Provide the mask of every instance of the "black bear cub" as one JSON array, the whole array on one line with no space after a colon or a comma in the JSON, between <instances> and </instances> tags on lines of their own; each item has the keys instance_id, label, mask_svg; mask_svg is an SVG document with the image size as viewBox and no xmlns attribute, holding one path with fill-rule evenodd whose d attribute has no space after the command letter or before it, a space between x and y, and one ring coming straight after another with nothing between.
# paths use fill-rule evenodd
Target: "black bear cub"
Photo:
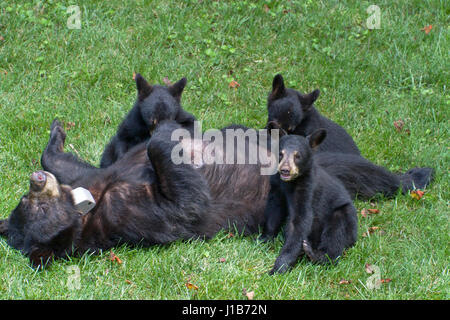
<instances>
[{"instance_id":1,"label":"black bear cub","mask_svg":"<svg viewBox=\"0 0 450 320\"><path fill-rule=\"evenodd\" d=\"M285 88L283 77L279 74L274 77L272 85L272 90L268 98L268 123L275 122L285 131L290 134L305 136L312 134L316 129L323 128L327 130L327 139L318 147L318 151L337 152L360 155L360 151L351 136L340 125L321 115L319 111L313 105L321 92L317 89L307 94L303 94L293 89Z\"/></svg>"},{"instance_id":2,"label":"black bear cub","mask_svg":"<svg viewBox=\"0 0 450 320\"><path fill-rule=\"evenodd\" d=\"M131 148L136 145L146 140L150 137L151 133L162 120L174 120L184 128L192 131L194 127L194 122L196 118L181 107L180 102L182 93L187 81L185 77L170 86L150 85L140 74L136 74L135 79L138 93L136 102L133 107L119 126L117 133L111 140L104 150L100 163L100 167L103 168L110 166Z\"/></svg>"},{"instance_id":3,"label":"black bear cub","mask_svg":"<svg viewBox=\"0 0 450 320\"><path fill-rule=\"evenodd\" d=\"M357 215L350 196L341 182L331 176L314 162L313 152L326 137L326 130L318 129L306 138L298 135L283 135L280 140L280 160L277 174L271 177L271 189L269 193L265 215L265 222L262 240L266 241L274 237L279 232L281 225L285 220L285 242L270 274L287 272L302 254L306 254L310 260L320 263L336 262L344 249L353 245L357 237Z\"/></svg>"}]
</instances>

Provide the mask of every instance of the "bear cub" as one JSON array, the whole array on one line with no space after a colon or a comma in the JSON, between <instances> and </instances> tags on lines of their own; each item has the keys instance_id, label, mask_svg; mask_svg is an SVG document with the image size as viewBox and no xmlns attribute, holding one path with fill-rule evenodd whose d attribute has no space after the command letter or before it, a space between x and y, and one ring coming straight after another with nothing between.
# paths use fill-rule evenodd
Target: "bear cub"
<instances>
[{"instance_id":1,"label":"bear cub","mask_svg":"<svg viewBox=\"0 0 450 320\"><path fill-rule=\"evenodd\" d=\"M182 93L187 81L185 77L170 86L151 85L139 74L135 74L135 80L138 92L136 102L125 118L119 126L117 133L111 140L104 150L100 163L100 168L106 168L116 161L132 147L150 138L152 132L161 121L166 120L174 120L184 128L193 131L195 118L193 115L187 112L181 107L180 102Z\"/></svg>"},{"instance_id":2,"label":"bear cub","mask_svg":"<svg viewBox=\"0 0 450 320\"><path fill-rule=\"evenodd\" d=\"M307 94L303 94L293 89L286 88L282 76L279 74L274 77L272 85L272 90L268 98L268 123L275 122L284 130L289 134L294 134L304 136L312 134L316 129L323 128L327 130L327 139L322 143L318 149L320 151L346 153L359 155L360 151L351 136L347 133L345 129L326 117L322 116L318 110L313 105L321 92L317 89Z\"/></svg>"},{"instance_id":3,"label":"bear cub","mask_svg":"<svg viewBox=\"0 0 450 320\"><path fill-rule=\"evenodd\" d=\"M279 141L280 159L277 173L271 177L271 187L268 198L265 213L265 224L261 240L266 241L277 235L283 222L285 222L285 242L270 274L277 272L282 273L287 271L294 266L299 257L304 253L311 261L321 263L336 262L344 249L353 245L357 238L357 213L350 196L341 182L331 176L315 163L313 155L314 151L326 137L326 129L318 129L306 138L298 135L283 135Z\"/></svg>"}]
</instances>

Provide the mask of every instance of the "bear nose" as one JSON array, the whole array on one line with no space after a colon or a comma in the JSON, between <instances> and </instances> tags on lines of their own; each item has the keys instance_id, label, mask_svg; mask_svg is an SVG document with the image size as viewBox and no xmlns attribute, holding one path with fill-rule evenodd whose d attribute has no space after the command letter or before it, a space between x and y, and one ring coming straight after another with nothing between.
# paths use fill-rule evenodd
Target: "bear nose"
<instances>
[{"instance_id":1,"label":"bear nose","mask_svg":"<svg viewBox=\"0 0 450 320\"><path fill-rule=\"evenodd\" d=\"M30 186L33 191L39 191L43 189L46 183L47 177L44 171L37 171L33 173L32 174L30 178Z\"/></svg>"}]
</instances>

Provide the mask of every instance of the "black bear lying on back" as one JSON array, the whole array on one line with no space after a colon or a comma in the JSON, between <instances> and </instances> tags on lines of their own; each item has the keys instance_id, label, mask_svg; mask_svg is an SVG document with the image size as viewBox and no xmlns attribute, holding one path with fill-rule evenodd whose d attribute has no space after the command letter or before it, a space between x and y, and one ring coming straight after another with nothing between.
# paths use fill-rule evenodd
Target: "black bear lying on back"
<instances>
[{"instance_id":1,"label":"black bear lying on back","mask_svg":"<svg viewBox=\"0 0 450 320\"><path fill-rule=\"evenodd\" d=\"M268 116L267 129L280 129L289 134L295 134L303 136L308 136L318 129L323 128L327 130L327 136L318 148L315 156L317 164L323 167L330 174L338 178L345 186L352 197L370 198L380 193L387 197L393 197L400 188L403 193L407 193L411 190L425 188L433 178L433 168L413 168L402 174L395 174L380 166L374 164L362 157L352 137L340 126L322 115L313 105L319 94L319 89L307 94L302 94L295 90L285 87L283 77L278 74L273 78L272 90L268 98Z\"/></svg>"},{"instance_id":2,"label":"black bear lying on back","mask_svg":"<svg viewBox=\"0 0 450 320\"><path fill-rule=\"evenodd\" d=\"M22 198L7 220L0 220L0 235L8 237L8 243L28 255L35 265L54 257L63 257L67 254L80 253L110 248L121 243L132 245L147 245L168 243L180 239L189 239L199 237L211 237L219 230L234 226L247 234L257 232L264 222L264 211L269 191L269 176L261 175L261 165L244 164L240 165L215 164L203 165L196 169L194 165L172 164L170 151L173 146L170 133L181 126L175 122L160 124L152 136L149 143L143 142L132 148L108 168L97 168L81 160L73 154L64 152L65 132L56 120L52 125L49 142L42 155L41 162L44 172L33 174L30 180L30 192ZM325 170L337 177L359 192L377 192L370 185L365 186L366 181L377 180L380 170L360 156L350 160L341 154L315 153L315 161L323 161ZM93 210L83 216L79 214L69 193L79 186L89 190L97 203ZM394 186L400 186L379 180L378 191ZM205 150L190 150L191 154ZM231 126L230 128L246 128L242 126ZM46 185L41 189L44 180Z\"/></svg>"},{"instance_id":3,"label":"black bear lying on back","mask_svg":"<svg viewBox=\"0 0 450 320\"><path fill-rule=\"evenodd\" d=\"M277 174L271 177L271 185L265 215L265 223L262 240L267 240L274 237L278 233L284 221L286 225L285 232L285 242L270 274L285 272L294 265L299 257L304 253L313 261L321 263L335 262L345 249L353 245L357 237L357 215L350 196L344 186L336 179L329 175L326 171L316 164L313 154L313 149L317 148L326 136L326 130L320 129L307 138L296 135L283 136L280 141L280 161Z\"/></svg>"},{"instance_id":4,"label":"black bear lying on back","mask_svg":"<svg viewBox=\"0 0 450 320\"><path fill-rule=\"evenodd\" d=\"M180 124L184 129L193 130L195 117L183 109L180 104L181 96L186 83L186 78L183 78L169 87L157 85L151 85L138 73L135 78L138 94L137 99L134 105L120 125L116 134L106 147L102 155L100 163L100 167L105 168L112 164L132 147L148 139L151 133L160 122L164 120L174 120Z\"/></svg>"},{"instance_id":5,"label":"black bear lying on back","mask_svg":"<svg viewBox=\"0 0 450 320\"><path fill-rule=\"evenodd\" d=\"M171 133L181 126L174 122L164 122L159 125L148 142L139 144L132 148L108 168L96 168L80 160L72 154L63 152L65 133L59 121L54 121L51 127L50 139L41 159L44 170L31 174L29 194L24 195L8 219L0 221L0 235L8 237L8 243L28 256L34 266L46 265L53 258L59 258L88 251L95 252L121 244L147 246L170 243L178 239L210 238L220 230L235 227L239 232L256 233L263 222L265 202L269 187L267 176L260 176L260 165L205 165L198 169L190 164L174 164L171 159L171 150L177 142L171 141ZM90 191L96 203L95 207L83 216L76 207L71 191L78 187L82 187Z\"/></svg>"}]
</instances>

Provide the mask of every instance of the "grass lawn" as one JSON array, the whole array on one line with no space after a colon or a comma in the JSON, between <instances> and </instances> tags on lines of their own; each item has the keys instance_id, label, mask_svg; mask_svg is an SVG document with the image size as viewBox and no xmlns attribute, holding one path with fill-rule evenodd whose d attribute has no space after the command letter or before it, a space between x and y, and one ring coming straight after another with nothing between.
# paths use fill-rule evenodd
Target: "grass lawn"
<instances>
[{"instance_id":1,"label":"grass lawn","mask_svg":"<svg viewBox=\"0 0 450 320\"><path fill-rule=\"evenodd\" d=\"M449 113L450 107L449 78L449 27L450 5L448 1L241 1L63 1L22 1L2 0L0 7L0 218L6 218L29 188L29 175L40 167L40 156L48 139L50 122L56 117L65 122L67 133L66 150L74 152L93 164L98 164L104 147L135 100L136 92L132 72L139 72L152 83L162 83L165 76L173 82L185 76L189 80L182 99L183 106L203 121L203 129L218 128L233 122L261 129L267 120L266 100L274 74L282 73L288 86L306 92L316 88L322 90L316 106L322 113L346 128L354 138L366 158L393 171L404 171L417 165L435 168L435 179L420 201L401 194L393 198L354 202L358 210L376 208L380 213L359 218L359 239L355 246L347 251L337 266L316 266L302 259L289 274L271 276L267 275L282 245L281 237L271 244L257 244L254 237L230 236L223 231L210 241L181 242L150 248L115 248L114 253L122 260L121 264L110 260L110 251L57 262L44 272L33 270L24 256L0 239L0 299L247 299L242 290L254 293L254 299L450 299L449 269ZM372 3L380 7L380 29L368 30L366 22L370 15L365 11ZM81 29L68 29L68 5L78 5L81 11ZM385 280L377 290L368 286L367 264L378 267L380 278ZM399 119L405 123L400 132L393 124ZM237 89L228 87L233 80L241 84Z\"/></svg>"}]
</instances>

